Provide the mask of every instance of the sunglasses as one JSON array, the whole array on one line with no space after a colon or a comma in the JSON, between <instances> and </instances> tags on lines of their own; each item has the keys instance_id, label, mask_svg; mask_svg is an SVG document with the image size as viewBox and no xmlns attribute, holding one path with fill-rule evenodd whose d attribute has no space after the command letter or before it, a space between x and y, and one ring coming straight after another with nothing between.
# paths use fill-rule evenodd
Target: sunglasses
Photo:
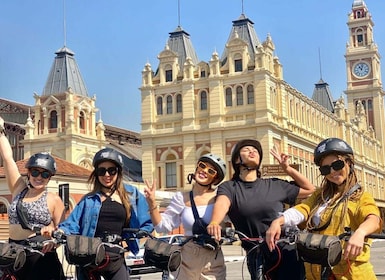
<instances>
[{"instance_id":1,"label":"sunglasses","mask_svg":"<svg viewBox=\"0 0 385 280\"><path fill-rule=\"evenodd\" d=\"M331 168L333 168L333 170L338 171L344 168L345 164L345 161L341 160L336 160L338 161L334 161L331 165L327 165L321 166L319 168L321 175L323 175L325 176L331 173Z\"/></svg>"},{"instance_id":2,"label":"sunglasses","mask_svg":"<svg viewBox=\"0 0 385 280\"><path fill-rule=\"evenodd\" d=\"M214 169L210 167L208 167L208 165L201 161L199 161L197 165L200 169L207 171L208 174L214 177L217 173L218 172Z\"/></svg>"},{"instance_id":3,"label":"sunglasses","mask_svg":"<svg viewBox=\"0 0 385 280\"><path fill-rule=\"evenodd\" d=\"M116 167L110 167L108 168L100 167L96 169L96 172L97 176L104 176L107 171L109 175L112 176L116 174L117 174L118 170L118 168Z\"/></svg>"},{"instance_id":4,"label":"sunglasses","mask_svg":"<svg viewBox=\"0 0 385 280\"><path fill-rule=\"evenodd\" d=\"M36 169L32 169L30 172L31 176L36 178L37 177L40 175L43 179L48 179L51 175L52 174L48 171L40 171Z\"/></svg>"}]
</instances>

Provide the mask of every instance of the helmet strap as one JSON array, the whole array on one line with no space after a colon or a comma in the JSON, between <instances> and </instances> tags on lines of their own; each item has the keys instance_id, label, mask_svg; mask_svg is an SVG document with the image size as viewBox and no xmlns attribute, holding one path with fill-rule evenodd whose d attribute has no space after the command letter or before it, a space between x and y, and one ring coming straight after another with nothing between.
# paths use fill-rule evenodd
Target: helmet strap
<instances>
[{"instance_id":1,"label":"helmet strap","mask_svg":"<svg viewBox=\"0 0 385 280\"><path fill-rule=\"evenodd\" d=\"M189 174L188 175L187 179L189 183L190 185L194 179L196 182L195 178L195 174L191 173ZM205 184L199 183L199 185L207 187L210 187L212 184L213 183Z\"/></svg>"},{"instance_id":2,"label":"helmet strap","mask_svg":"<svg viewBox=\"0 0 385 280\"><path fill-rule=\"evenodd\" d=\"M247 165L243 163L241 156L239 156L240 162L240 164L239 165L243 167L247 170L249 171L253 170L257 170L259 169L259 165L257 165L253 167L247 166Z\"/></svg>"}]
</instances>

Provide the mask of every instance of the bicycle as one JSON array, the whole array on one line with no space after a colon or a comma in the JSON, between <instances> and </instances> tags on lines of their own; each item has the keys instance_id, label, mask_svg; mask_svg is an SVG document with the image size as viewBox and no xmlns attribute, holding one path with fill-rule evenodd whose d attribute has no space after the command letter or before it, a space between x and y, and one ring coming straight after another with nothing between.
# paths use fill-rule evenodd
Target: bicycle
<instances>
[{"instance_id":1,"label":"bicycle","mask_svg":"<svg viewBox=\"0 0 385 280\"><path fill-rule=\"evenodd\" d=\"M192 240L202 246L209 250L217 250L221 244L225 241L231 243L235 241L235 239L229 236L227 237L222 237L221 241L217 242L210 236L206 234L197 234L190 236L186 237L180 244L170 244L167 242L152 235L151 233L137 229L130 229L127 231L135 236L133 237L140 239L146 237L156 241L156 245L153 247L163 247L164 251L161 249L154 253L156 255L156 260L151 260L151 256L146 258L146 252L144 257L146 262L150 265L156 266L162 270L162 274L161 279L164 280L173 279L177 278L179 266L181 262L181 255L180 251L183 246L188 242ZM179 251L176 253L168 250L175 250ZM176 272L176 277L173 276L172 272ZM148 247L144 250L151 251ZM163 252L165 254L162 256Z\"/></svg>"},{"instance_id":2,"label":"bicycle","mask_svg":"<svg viewBox=\"0 0 385 280\"><path fill-rule=\"evenodd\" d=\"M295 244L297 234L299 233L299 229L295 227L287 227L284 232L284 237L276 241L275 250L275 256L268 259L263 255L271 255L271 253L263 254L263 252L268 252L267 246L264 237L250 237L240 231L236 230L232 228L226 228L223 233L225 238L229 238L233 242L237 240L241 241L244 246L248 247L246 256L243 260L241 277L245 280L244 269L245 263L254 262L255 259L255 264L261 264L256 266L255 277L259 280L271 280L271 275L277 268L281 262L282 258L282 254L281 249L278 244L282 244L293 245ZM256 258L254 259L248 259L250 258Z\"/></svg>"},{"instance_id":3,"label":"bicycle","mask_svg":"<svg viewBox=\"0 0 385 280\"><path fill-rule=\"evenodd\" d=\"M65 245L65 256L68 263L77 267L87 268L88 279L92 280L97 279L96 273L97 273L108 265L110 259L109 254L104 253L106 248L115 248L114 252L121 254L128 252L128 248L122 246L122 241L126 241L130 238L122 238L122 236L115 234L110 234L106 232L102 237L91 237L76 235L66 235L60 231L53 232L53 238L57 244ZM75 250L69 248L68 239L73 237L85 240L86 244L85 245L89 251L85 251L79 252L79 258L70 250ZM128 278L132 280L140 280L141 276L131 276L128 269L127 270ZM103 249L99 252L97 251L99 246L103 246ZM77 251L81 251L80 247L75 249ZM77 279L76 273L72 279ZM82 241L75 241L81 244ZM122 233L126 232L124 228Z\"/></svg>"},{"instance_id":4,"label":"bicycle","mask_svg":"<svg viewBox=\"0 0 385 280\"><path fill-rule=\"evenodd\" d=\"M321 280L333 280L334 278L332 272L332 270L330 266L321 266ZM342 240L346 241L354 234L354 230L353 232L350 227L345 227L343 233L337 236L339 240ZM370 234L366 236L366 238L375 239L385 239L385 234ZM348 261L348 268L350 264Z\"/></svg>"},{"instance_id":5,"label":"bicycle","mask_svg":"<svg viewBox=\"0 0 385 280\"><path fill-rule=\"evenodd\" d=\"M27 253L32 254L38 254L42 256L45 255L41 251L47 243L53 243L55 244L53 240L49 239L44 240L39 238L39 241L34 237L24 240L21 244L13 242L0 242L1 251L2 255L0 257L0 269L1 271L0 280L18 280L17 271L23 267L27 258Z\"/></svg>"}]
</instances>

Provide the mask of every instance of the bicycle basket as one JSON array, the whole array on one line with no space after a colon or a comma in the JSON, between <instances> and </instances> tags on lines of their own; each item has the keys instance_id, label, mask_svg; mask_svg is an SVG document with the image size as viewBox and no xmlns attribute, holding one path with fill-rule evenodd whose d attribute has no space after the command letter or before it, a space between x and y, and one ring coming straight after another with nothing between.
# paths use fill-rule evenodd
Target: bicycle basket
<instances>
[{"instance_id":1,"label":"bicycle basket","mask_svg":"<svg viewBox=\"0 0 385 280\"><path fill-rule=\"evenodd\" d=\"M16 271L23 267L25 263L26 259L26 253L23 246L15 243L0 243L0 268L10 268L12 267L14 271Z\"/></svg>"},{"instance_id":2,"label":"bicycle basket","mask_svg":"<svg viewBox=\"0 0 385 280\"><path fill-rule=\"evenodd\" d=\"M333 266L338 264L341 259L342 255L342 250L341 243L338 237L334 236L324 235L312 233L300 233L296 242L297 251L300 258L304 261L310 263L316 264L320 264L324 266Z\"/></svg>"},{"instance_id":3,"label":"bicycle basket","mask_svg":"<svg viewBox=\"0 0 385 280\"><path fill-rule=\"evenodd\" d=\"M144 259L145 263L154 266L163 270L168 270L172 272L176 271L179 267L181 263L181 246L177 245L173 245L161 240L153 239L148 239L145 243L145 248Z\"/></svg>"},{"instance_id":4,"label":"bicycle basket","mask_svg":"<svg viewBox=\"0 0 385 280\"><path fill-rule=\"evenodd\" d=\"M101 239L78 235L68 235L66 239L65 253L66 259L69 264L73 264L81 266L96 265L100 265L105 257L105 249Z\"/></svg>"}]
</instances>

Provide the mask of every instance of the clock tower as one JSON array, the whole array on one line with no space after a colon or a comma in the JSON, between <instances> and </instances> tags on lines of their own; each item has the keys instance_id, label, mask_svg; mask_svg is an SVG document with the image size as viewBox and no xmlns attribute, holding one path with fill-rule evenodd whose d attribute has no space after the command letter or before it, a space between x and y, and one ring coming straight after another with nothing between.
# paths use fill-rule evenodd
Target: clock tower
<instances>
[{"instance_id":1,"label":"clock tower","mask_svg":"<svg viewBox=\"0 0 385 280\"><path fill-rule=\"evenodd\" d=\"M383 128L385 124L384 105L383 96L384 98L384 92L382 88L381 75L380 55L377 46L374 41L373 30L374 23L366 5L364 0L354 0L351 13L349 14L347 23L349 30L349 41L347 44L345 58L346 58L347 80L347 89L346 92L350 117L355 118L359 115L359 111L366 113L366 129L373 130L377 138L383 146L385 143L385 134Z\"/></svg>"}]
</instances>

